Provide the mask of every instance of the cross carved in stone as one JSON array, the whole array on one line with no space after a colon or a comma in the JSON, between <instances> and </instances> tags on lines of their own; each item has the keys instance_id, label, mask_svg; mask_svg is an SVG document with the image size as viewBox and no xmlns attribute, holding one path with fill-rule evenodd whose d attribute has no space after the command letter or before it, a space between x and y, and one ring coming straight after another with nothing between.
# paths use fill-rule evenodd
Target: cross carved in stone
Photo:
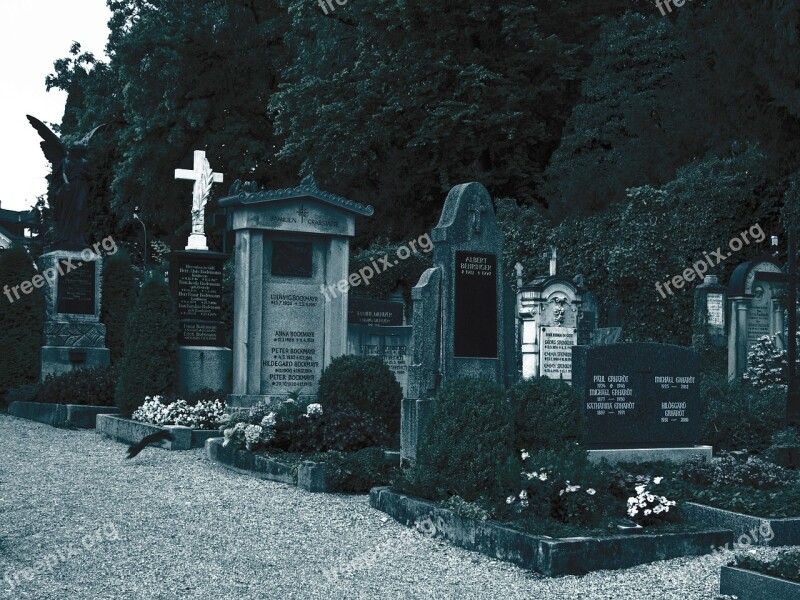
<instances>
[{"instance_id":1,"label":"cross carved in stone","mask_svg":"<svg viewBox=\"0 0 800 600\"><path fill-rule=\"evenodd\" d=\"M194 151L194 170L175 169L175 179L194 180L192 212L192 230L186 250L207 250L204 223L204 211L213 184L223 182L224 178L223 174L213 172L207 159L204 151Z\"/></svg>"}]
</instances>

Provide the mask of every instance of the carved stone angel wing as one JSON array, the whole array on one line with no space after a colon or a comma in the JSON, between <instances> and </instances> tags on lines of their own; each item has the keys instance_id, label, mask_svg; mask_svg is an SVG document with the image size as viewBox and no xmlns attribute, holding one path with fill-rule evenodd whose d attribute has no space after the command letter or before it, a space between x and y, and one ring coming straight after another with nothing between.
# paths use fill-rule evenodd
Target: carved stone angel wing
<instances>
[{"instance_id":1,"label":"carved stone angel wing","mask_svg":"<svg viewBox=\"0 0 800 600\"><path fill-rule=\"evenodd\" d=\"M27 119L39 134L42 139L40 145L45 156L50 163L55 167L59 166L66 156L67 152L65 147L56 134L51 131L44 123L30 115L26 115Z\"/></svg>"}]
</instances>

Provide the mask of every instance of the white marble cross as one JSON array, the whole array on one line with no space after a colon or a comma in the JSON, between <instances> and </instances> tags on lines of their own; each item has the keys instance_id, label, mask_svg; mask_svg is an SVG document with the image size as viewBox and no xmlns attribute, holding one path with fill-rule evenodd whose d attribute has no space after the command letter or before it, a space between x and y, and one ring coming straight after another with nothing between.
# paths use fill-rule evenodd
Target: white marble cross
<instances>
[{"instance_id":1,"label":"white marble cross","mask_svg":"<svg viewBox=\"0 0 800 600\"><path fill-rule=\"evenodd\" d=\"M205 233L204 222L204 211L213 183L222 183L224 178L223 174L212 172L209 162L205 156L205 151L194 151L194 170L175 169L175 179L194 180L192 214L192 231L185 250L208 250Z\"/></svg>"}]
</instances>

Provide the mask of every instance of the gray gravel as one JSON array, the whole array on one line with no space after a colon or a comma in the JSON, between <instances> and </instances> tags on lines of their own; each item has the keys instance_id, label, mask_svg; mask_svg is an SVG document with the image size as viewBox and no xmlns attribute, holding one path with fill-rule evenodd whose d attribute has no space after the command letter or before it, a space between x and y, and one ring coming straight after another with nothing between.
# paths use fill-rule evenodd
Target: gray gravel
<instances>
[{"instance_id":1,"label":"gray gravel","mask_svg":"<svg viewBox=\"0 0 800 600\"><path fill-rule=\"evenodd\" d=\"M715 598L720 568L731 552L700 558L665 561L622 571L596 572L584 577L544 578L513 566L430 539L398 524L369 507L367 497L307 493L296 488L239 475L207 461L202 451L172 452L149 448L133 461L124 460L124 446L89 431L66 431L0 414L0 564L2 597L47 599L322 598L464 598L618 599L643 597L665 599ZM26 581L24 569L38 566L48 560L52 568L26 573L34 579ZM12 591L9 584L20 573L19 584Z\"/></svg>"}]
</instances>

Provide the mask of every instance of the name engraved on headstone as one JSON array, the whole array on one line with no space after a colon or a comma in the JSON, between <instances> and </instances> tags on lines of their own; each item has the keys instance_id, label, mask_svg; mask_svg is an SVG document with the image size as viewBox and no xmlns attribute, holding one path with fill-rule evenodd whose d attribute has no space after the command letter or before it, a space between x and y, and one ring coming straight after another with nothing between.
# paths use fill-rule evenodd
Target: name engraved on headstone
<instances>
[{"instance_id":1,"label":"name engraved on headstone","mask_svg":"<svg viewBox=\"0 0 800 600\"><path fill-rule=\"evenodd\" d=\"M593 375L588 390L588 401L585 408L596 416L605 417L616 415L632 415L636 408L636 400L634 396L634 390L631 386L630 376L618 374L604 374L600 375Z\"/></svg>"},{"instance_id":2,"label":"name engraved on headstone","mask_svg":"<svg viewBox=\"0 0 800 600\"><path fill-rule=\"evenodd\" d=\"M689 423L690 419L687 409L688 405L684 398L692 391L697 384L696 376L660 375L654 377L654 385L660 391L659 395L661 399L660 408L660 423ZM675 400L669 398L674 392Z\"/></svg>"},{"instance_id":3,"label":"name engraved on headstone","mask_svg":"<svg viewBox=\"0 0 800 600\"><path fill-rule=\"evenodd\" d=\"M361 325L398 326L403 326L403 304L399 303L381 301L354 297L348 298L348 324Z\"/></svg>"},{"instance_id":4,"label":"name engraved on headstone","mask_svg":"<svg viewBox=\"0 0 800 600\"><path fill-rule=\"evenodd\" d=\"M269 336L268 355L262 362L267 383L275 390L299 390L309 393L309 388L316 388L323 366L323 327L316 328L311 320L297 319L297 308L308 308L317 313L321 303L319 295L308 293L298 293L294 294L276 292L269 294L270 314L275 325L266 332Z\"/></svg>"},{"instance_id":5,"label":"name engraved on headstone","mask_svg":"<svg viewBox=\"0 0 800 600\"><path fill-rule=\"evenodd\" d=\"M95 311L95 302L96 284L95 280L96 266L95 261L89 261L78 266L63 275L58 275L57 290L57 312L66 314L93 315Z\"/></svg>"},{"instance_id":6,"label":"name engraved on headstone","mask_svg":"<svg viewBox=\"0 0 800 600\"><path fill-rule=\"evenodd\" d=\"M455 253L454 349L455 357L497 358L498 354L497 340L498 336L497 309L497 256L493 254L459 251Z\"/></svg>"},{"instance_id":7,"label":"name engraved on headstone","mask_svg":"<svg viewBox=\"0 0 800 600\"><path fill-rule=\"evenodd\" d=\"M542 358L542 374L547 377L557 379L572 380L572 356L571 347L577 344L577 330L573 328L559 327L543 327L541 348Z\"/></svg>"},{"instance_id":8,"label":"name engraved on headstone","mask_svg":"<svg viewBox=\"0 0 800 600\"><path fill-rule=\"evenodd\" d=\"M709 293L707 296L707 323L710 325L724 326L724 317L723 294Z\"/></svg>"},{"instance_id":9,"label":"name engraved on headstone","mask_svg":"<svg viewBox=\"0 0 800 600\"><path fill-rule=\"evenodd\" d=\"M218 264L186 261L180 264L178 268L177 293L177 308L179 318L196 319L216 319L220 318L222 295L223 279L222 266Z\"/></svg>"}]
</instances>

